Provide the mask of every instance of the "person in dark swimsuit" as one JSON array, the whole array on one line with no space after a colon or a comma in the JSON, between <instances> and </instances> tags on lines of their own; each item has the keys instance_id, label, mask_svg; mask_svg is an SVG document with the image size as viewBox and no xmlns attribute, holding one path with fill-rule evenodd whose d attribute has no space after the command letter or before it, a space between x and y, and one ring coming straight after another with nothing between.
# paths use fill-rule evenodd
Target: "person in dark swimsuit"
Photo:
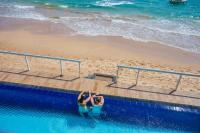
<instances>
[{"instance_id":1,"label":"person in dark swimsuit","mask_svg":"<svg viewBox=\"0 0 200 133\"><path fill-rule=\"evenodd\" d=\"M90 111L89 110L87 106L88 101L89 102L91 98L91 94L89 90L88 94L89 92L89 95L86 99L86 95L84 91L83 91L79 94L78 99L79 112L81 116L85 116L83 115L86 114Z\"/></svg>"}]
</instances>

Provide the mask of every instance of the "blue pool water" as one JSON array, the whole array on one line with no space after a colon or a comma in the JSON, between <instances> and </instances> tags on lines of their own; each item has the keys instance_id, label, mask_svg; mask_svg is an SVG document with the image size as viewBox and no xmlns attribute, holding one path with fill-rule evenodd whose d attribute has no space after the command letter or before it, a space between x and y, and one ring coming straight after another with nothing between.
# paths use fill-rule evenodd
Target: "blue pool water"
<instances>
[{"instance_id":1,"label":"blue pool water","mask_svg":"<svg viewBox=\"0 0 200 133\"><path fill-rule=\"evenodd\" d=\"M28 19L33 19L43 21L50 21L57 24L63 24L67 27L75 31L75 35L80 34L91 36L103 35L106 36L119 36L130 39L141 41L150 42L148 41L158 42L175 47L177 47L189 51L200 53L200 0L189 0L183 4L174 5L169 3L169 0L0 0L0 17L10 17Z\"/></svg>"},{"instance_id":2,"label":"blue pool water","mask_svg":"<svg viewBox=\"0 0 200 133\"><path fill-rule=\"evenodd\" d=\"M16 84L0 83L0 131L22 133L46 133L51 132L49 133L82 132L106 132L104 133L121 132L154 133L158 132L175 133L198 133L200 130L200 108L196 107L177 105L173 105L165 103L152 102L148 101L143 101L135 99L122 98L118 97L105 96L105 104L103 107L103 112L99 118L91 117L82 117L77 113L78 107L76 102L78 94L77 92L69 91L60 91L53 89L44 88L40 87L23 85Z\"/></svg>"},{"instance_id":3,"label":"blue pool water","mask_svg":"<svg viewBox=\"0 0 200 133\"><path fill-rule=\"evenodd\" d=\"M26 109L21 109L2 107L1 105L0 110L0 131L14 132L19 133L25 133L29 132L30 133L75 133L79 132L80 133L85 132L90 133L103 133L101 132L108 133L120 133L124 132L129 133L135 132L140 133L161 133L159 132L168 133L186 133L186 131L179 131L171 129L155 128L146 127L134 125L130 125L117 122L113 121L104 121L96 119L97 120L93 119L88 118L88 119L80 117L80 116L69 114L63 114L58 112L56 113L44 112L36 110L35 111Z\"/></svg>"}]
</instances>

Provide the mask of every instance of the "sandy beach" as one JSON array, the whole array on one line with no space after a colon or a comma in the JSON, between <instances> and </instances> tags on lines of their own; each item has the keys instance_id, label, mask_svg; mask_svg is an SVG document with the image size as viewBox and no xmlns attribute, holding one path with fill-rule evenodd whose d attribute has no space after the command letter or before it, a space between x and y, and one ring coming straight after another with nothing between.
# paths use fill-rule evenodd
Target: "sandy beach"
<instances>
[{"instance_id":1,"label":"sandy beach","mask_svg":"<svg viewBox=\"0 0 200 133\"><path fill-rule=\"evenodd\" d=\"M147 133L158 132L165 133L200 132L200 45L200 6L198 0L184 0L180 1L160 0L50 0L0 0L0 133L10 132L31 133L44 133L48 132L65 133L65 132L92 133L124 133L143 132Z\"/></svg>"},{"instance_id":2,"label":"sandy beach","mask_svg":"<svg viewBox=\"0 0 200 133\"><path fill-rule=\"evenodd\" d=\"M131 66L137 66L149 68L153 68L167 70L172 70L200 74L200 54L184 51L180 49L153 42L138 42L133 40L125 39L121 37L101 36L96 36L92 37L80 35L72 35L73 30L67 28L63 29L61 25L56 25L51 23L45 22L23 20L9 21L9 19L1 19L0 30L0 50L13 51L21 53L27 53L60 57L75 59L79 59L82 61L81 70L81 76L84 77L96 72L116 75L116 66L120 64ZM170 75L154 73L143 73L141 77L143 80L139 83L143 85L158 86L162 88L174 88L177 79L175 75ZM179 89L194 91L200 91L200 82L198 78L193 78L192 80L185 78L183 83ZM37 66L35 71L40 71L43 67L43 71L49 71L48 67L51 68L50 72L56 71L56 63L44 62L30 60L32 61L32 65ZM1 66L2 69L7 68L8 64L7 65L8 60L14 60L17 65L20 61L16 57L1 55L1 59L4 59L4 62ZM124 82L135 82L130 78L134 76L135 72L127 72L121 74L126 78L121 79ZM70 67L65 68L73 71ZM9 63L11 67L13 64Z\"/></svg>"}]
</instances>

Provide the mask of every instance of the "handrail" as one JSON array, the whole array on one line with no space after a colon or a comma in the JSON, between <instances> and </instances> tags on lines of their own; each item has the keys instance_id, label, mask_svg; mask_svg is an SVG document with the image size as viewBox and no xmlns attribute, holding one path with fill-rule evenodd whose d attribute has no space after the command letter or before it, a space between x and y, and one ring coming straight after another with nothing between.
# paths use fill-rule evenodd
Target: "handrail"
<instances>
[{"instance_id":1,"label":"handrail","mask_svg":"<svg viewBox=\"0 0 200 133\"><path fill-rule=\"evenodd\" d=\"M57 57L46 56L40 55L35 55L27 53L20 53L8 51L0 51L0 53L5 54L9 54L21 56L26 56L38 58L44 58L56 60L59 60L73 62L82 62L80 60L68 59Z\"/></svg>"},{"instance_id":2,"label":"handrail","mask_svg":"<svg viewBox=\"0 0 200 133\"><path fill-rule=\"evenodd\" d=\"M149 68L135 67L128 66L122 65L118 65L117 68L117 80L119 76L118 77L119 72L119 68L123 68L128 69L137 70L136 80L135 87L138 83L139 75L140 71L145 71L156 72L161 73L172 74L179 75L179 77L177 81L175 89L170 92L169 94L171 94L177 90L179 85L183 75L184 76L198 77L199 79L200 75L200 74L185 73L183 72L169 71L165 70L153 69Z\"/></svg>"},{"instance_id":3,"label":"handrail","mask_svg":"<svg viewBox=\"0 0 200 133\"><path fill-rule=\"evenodd\" d=\"M60 76L63 76L63 65L62 61L71 62L79 63L78 64L78 73L80 78L80 65L81 61L80 60L68 59L57 57L46 56L40 55L35 55L27 53L20 53L8 51L1 51L0 49L0 54L8 54L20 56L24 56L25 58L26 65L27 67L27 71L30 71L30 65L27 57L43 58L54 60L59 60L60 68Z\"/></svg>"},{"instance_id":4,"label":"handrail","mask_svg":"<svg viewBox=\"0 0 200 133\"><path fill-rule=\"evenodd\" d=\"M200 74L185 73L183 72L170 71L157 69L146 68L138 67L133 67L122 65L118 65L119 68L125 68L137 70L149 71L154 72L166 73L180 75L185 76L200 77Z\"/></svg>"}]
</instances>

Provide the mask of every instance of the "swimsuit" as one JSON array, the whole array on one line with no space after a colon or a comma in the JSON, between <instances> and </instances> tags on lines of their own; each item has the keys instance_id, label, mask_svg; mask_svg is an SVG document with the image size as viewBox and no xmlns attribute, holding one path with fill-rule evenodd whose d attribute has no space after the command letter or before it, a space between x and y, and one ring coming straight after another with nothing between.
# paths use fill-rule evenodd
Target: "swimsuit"
<instances>
[{"instance_id":1,"label":"swimsuit","mask_svg":"<svg viewBox=\"0 0 200 133\"><path fill-rule=\"evenodd\" d=\"M101 113L102 106L96 106L94 105L91 111L92 115L97 116L99 116Z\"/></svg>"},{"instance_id":2,"label":"swimsuit","mask_svg":"<svg viewBox=\"0 0 200 133\"><path fill-rule=\"evenodd\" d=\"M87 113L88 111L88 109L86 105L83 106L79 104L79 113Z\"/></svg>"}]
</instances>

